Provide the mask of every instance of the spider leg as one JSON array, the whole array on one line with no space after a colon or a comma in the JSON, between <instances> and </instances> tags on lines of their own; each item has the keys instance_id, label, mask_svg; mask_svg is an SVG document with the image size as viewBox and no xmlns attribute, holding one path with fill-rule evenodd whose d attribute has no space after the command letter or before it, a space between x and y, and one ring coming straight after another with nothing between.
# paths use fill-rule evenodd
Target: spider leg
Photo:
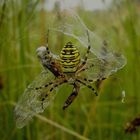
<instances>
[{"instance_id":1,"label":"spider leg","mask_svg":"<svg viewBox=\"0 0 140 140\"><path fill-rule=\"evenodd\" d=\"M80 89L80 87L78 83L74 83L73 86L74 84L73 90L69 97L67 99L64 104L63 109L64 110L72 103L77 96Z\"/></svg>"},{"instance_id":2,"label":"spider leg","mask_svg":"<svg viewBox=\"0 0 140 140\"><path fill-rule=\"evenodd\" d=\"M91 48L89 35L88 31L87 29L88 42L89 43L87 51L84 59L83 64L84 66L86 64L89 53Z\"/></svg>"},{"instance_id":3,"label":"spider leg","mask_svg":"<svg viewBox=\"0 0 140 140\"><path fill-rule=\"evenodd\" d=\"M89 81L85 82L84 81L80 79L76 79L76 81L84 85L90 89L94 92L96 96L98 96L97 91L93 88L95 87L93 87L88 83L87 82Z\"/></svg>"},{"instance_id":4,"label":"spider leg","mask_svg":"<svg viewBox=\"0 0 140 140\"><path fill-rule=\"evenodd\" d=\"M83 67L87 62L88 56L90 52L91 47L90 42L90 40L88 30L87 31L88 41L89 43L86 54L85 55L84 61L83 61L81 65L80 63L80 67L79 65L78 69L84 68Z\"/></svg>"},{"instance_id":5,"label":"spider leg","mask_svg":"<svg viewBox=\"0 0 140 140\"><path fill-rule=\"evenodd\" d=\"M83 81L91 83L95 82L95 80L84 78L82 78Z\"/></svg>"},{"instance_id":6,"label":"spider leg","mask_svg":"<svg viewBox=\"0 0 140 140\"><path fill-rule=\"evenodd\" d=\"M97 81L97 82L105 80L107 78L102 77L104 78L97 79L96 81L91 79L84 78L81 80L85 80L84 81L92 83Z\"/></svg>"},{"instance_id":7,"label":"spider leg","mask_svg":"<svg viewBox=\"0 0 140 140\"><path fill-rule=\"evenodd\" d=\"M44 85L43 86L37 87L35 88L35 90L40 90L40 89L47 88L48 86L50 86L50 85L55 85L55 83L57 83L58 79L54 80ZM66 82L65 79L64 82ZM60 80L61 81L61 80ZM53 87L52 87L53 88ZM52 90L53 90L53 89Z\"/></svg>"},{"instance_id":8,"label":"spider leg","mask_svg":"<svg viewBox=\"0 0 140 140\"><path fill-rule=\"evenodd\" d=\"M61 76L65 77L64 76L62 73L61 67L58 59L54 58L49 49L48 41L49 39L49 30L48 28L46 40L46 46L45 44L46 49L46 53L45 57L41 59L42 63L42 64L46 70L47 69L50 70L56 77Z\"/></svg>"},{"instance_id":9,"label":"spider leg","mask_svg":"<svg viewBox=\"0 0 140 140\"><path fill-rule=\"evenodd\" d=\"M106 79L107 78L103 77L101 78L96 80L98 81L102 81Z\"/></svg>"},{"instance_id":10,"label":"spider leg","mask_svg":"<svg viewBox=\"0 0 140 140\"><path fill-rule=\"evenodd\" d=\"M54 80L42 86L34 88L36 89L34 90L40 90L48 87L49 86L54 85L52 84L56 83L56 80ZM46 99L47 95L45 95L45 96L41 98L41 103L42 109L44 109L43 106L43 101ZM41 96L42 96L42 95L41 94Z\"/></svg>"},{"instance_id":11,"label":"spider leg","mask_svg":"<svg viewBox=\"0 0 140 140\"><path fill-rule=\"evenodd\" d=\"M56 80L52 83L50 88L48 92L49 93L44 94L44 95L41 100L42 102L42 109L45 109L43 107L43 103L45 100L54 89L60 85L68 81L65 79L58 79Z\"/></svg>"},{"instance_id":12,"label":"spider leg","mask_svg":"<svg viewBox=\"0 0 140 140\"><path fill-rule=\"evenodd\" d=\"M46 48L47 54L50 54L49 47L48 49L49 44L48 46L49 33L49 28L47 32L46 43Z\"/></svg>"},{"instance_id":13,"label":"spider leg","mask_svg":"<svg viewBox=\"0 0 140 140\"><path fill-rule=\"evenodd\" d=\"M93 67L95 65L93 64L89 65L91 66L84 67L79 70L77 70L76 74L77 72L77 74L87 70Z\"/></svg>"},{"instance_id":14,"label":"spider leg","mask_svg":"<svg viewBox=\"0 0 140 140\"><path fill-rule=\"evenodd\" d=\"M45 85L38 87L35 88L35 90L39 90L43 88L46 88L54 83L56 81L52 81L50 82Z\"/></svg>"}]
</instances>

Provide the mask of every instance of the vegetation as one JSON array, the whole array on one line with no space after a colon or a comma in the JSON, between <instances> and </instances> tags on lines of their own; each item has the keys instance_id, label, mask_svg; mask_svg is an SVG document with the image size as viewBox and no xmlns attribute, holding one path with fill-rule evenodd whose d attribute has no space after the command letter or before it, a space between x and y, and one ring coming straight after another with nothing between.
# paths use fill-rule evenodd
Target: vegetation
<instances>
[{"instance_id":1,"label":"vegetation","mask_svg":"<svg viewBox=\"0 0 140 140\"><path fill-rule=\"evenodd\" d=\"M54 22L59 22L60 18L59 16L53 21L51 20L56 10L59 14L59 6L57 3L54 11L50 12L44 10L44 1L34 0L26 0L22 1L16 0L1 0L0 5L0 134L1 140L26 140L24 139L31 140L65 140L78 139L107 140L136 140L140 139L139 133L126 134L124 130L126 123L132 119L140 113L139 111L140 103L139 101L140 97L139 93L140 89L139 82L140 84L140 72L139 74L140 66L140 31L139 33L140 25L140 11L138 3L132 2L129 0L125 0L121 5L114 5L108 10L92 12L88 11L84 11L79 7L77 10L79 15L90 28L105 37L120 51L127 57L127 65L121 70L104 81L101 85L100 96L98 97L94 97L89 89L84 88L78 96L76 100L66 111L62 110L63 103L71 91L71 87L63 85L60 89L57 97L44 113L35 117L32 122L22 129L16 128L13 111L16 103L26 87L41 71L41 66L36 57L35 51L37 47L45 44L45 37L48 25ZM51 51L58 53L62 47L64 40L62 36L58 36L57 41L57 49L56 44L50 43L54 41L54 36L50 34L50 39L49 44L51 44ZM125 90L126 94L125 103L121 103L122 97L122 91ZM140 132L139 127L136 132Z\"/></svg>"}]
</instances>

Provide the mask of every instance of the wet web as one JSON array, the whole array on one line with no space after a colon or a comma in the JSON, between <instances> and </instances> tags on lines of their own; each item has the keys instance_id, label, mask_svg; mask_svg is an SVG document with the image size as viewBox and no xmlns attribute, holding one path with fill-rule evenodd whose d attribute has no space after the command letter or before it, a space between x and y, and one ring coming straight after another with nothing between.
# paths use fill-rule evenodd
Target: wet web
<instances>
[{"instance_id":1,"label":"wet web","mask_svg":"<svg viewBox=\"0 0 140 140\"><path fill-rule=\"evenodd\" d=\"M88 55L87 67L93 64L94 64L94 67L92 67L88 70L83 73L86 74L87 78L91 78L95 81L98 79L106 78L111 75L111 74L116 72L120 69L124 67L126 63L126 60L124 56L111 48L113 47L109 45L111 44L106 43L108 42L97 35L97 34L90 30L88 28L82 20L77 13L72 10L66 10L61 13L61 21L60 23L56 25L56 28L52 27L50 30L53 32L59 32L69 37L76 39L79 44L78 49L81 50L88 47L89 43L90 44L91 48L89 56ZM87 33L88 31L90 43L88 40L88 37Z\"/></svg>"},{"instance_id":2,"label":"wet web","mask_svg":"<svg viewBox=\"0 0 140 140\"><path fill-rule=\"evenodd\" d=\"M93 79L91 80L95 81L98 79L107 78L108 76L122 68L126 63L126 61L125 57L121 54L117 53L109 47L109 45L103 40L93 32L90 30L88 28L81 19L76 13L70 10L70 11L65 12L67 11L61 13L62 15L62 20L54 26L49 28L52 33L52 35L59 32L66 36L66 37L75 39L79 43L78 47L79 51L85 49L84 53L86 53L87 48L90 43L91 47L90 53L88 57L86 66L84 67L90 67L90 68L80 74L84 76L88 79ZM49 92L49 87L40 89L41 90L35 90L36 87L39 87L46 84L50 81L56 78L47 70L43 70L39 76L26 88L24 92L16 106L15 111L15 115L17 127L21 128L27 124L32 118L35 114L40 113L42 113L46 107L50 104L56 95L57 92L54 90L52 94L49 94L43 103L43 108L42 105L41 96ZM52 54L55 59L58 58L56 54ZM89 43L88 38L87 32L88 32L90 41ZM93 67L89 66L94 65Z\"/></svg>"},{"instance_id":3,"label":"wet web","mask_svg":"<svg viewBox=\"0 0 140 140\"><path fill-rule=\"evenodd\" d=\"M35 89L38 87L45 85L55 77L48 71L47 70L43 70L35 79L25 90L19 101L16 106L14 111L15 113L16 124L18 128L22 128L23 127L31 120L34 115L38 113L42 113L47 106L51 103L54 98L56 94L56 92L54 89L53 94L48 94L48 95L44 102L41 101L42 96L44 96L49 90L49 86L48 88L44 88L37 90Z\"/></svg>"}]
</instances>

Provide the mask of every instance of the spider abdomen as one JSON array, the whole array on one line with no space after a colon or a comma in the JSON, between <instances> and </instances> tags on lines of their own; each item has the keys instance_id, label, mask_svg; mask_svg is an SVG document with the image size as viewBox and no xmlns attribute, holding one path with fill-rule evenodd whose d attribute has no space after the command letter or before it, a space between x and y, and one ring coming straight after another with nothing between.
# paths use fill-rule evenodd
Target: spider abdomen
<instances>
[{"instance_id":1,"label":"spider abdomen","mask_svg":"<svg viewBox=\"0 0 140 140\"><path fill-rule=\"evenodd\" d=\"M80 61L80 54L77 48L70 42L68 42L63 48L60 55L61 63L63 71L64 72L68 72L72 73L70 72L75 72Z\"/></svg>"}]
</instances>

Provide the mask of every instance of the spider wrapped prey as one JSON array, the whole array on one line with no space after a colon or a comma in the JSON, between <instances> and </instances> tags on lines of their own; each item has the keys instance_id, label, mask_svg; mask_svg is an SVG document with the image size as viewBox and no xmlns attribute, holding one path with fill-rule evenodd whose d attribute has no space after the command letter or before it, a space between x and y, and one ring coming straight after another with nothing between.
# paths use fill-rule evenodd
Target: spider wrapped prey
<instances>
[{"instance_id":1,"label":"spider wrapped prey","mask_svg":"<svg viewBox=\"0 0 140 140\"><path fill-rule=\"evenodd\" d=\"M75 98L78 94L80 89L80 84L82 84L91 89L96 95L97 97L97 93L95 89L89 84L93 82L95 82L91 79L87 79L87 78L80 75L81 72L85 71L91 67L95 66L94 65L86 66L87 61L91 46L89 45L83 61L81 63L80 54L77 48L70 42L68 42L62 49L60 54L60 58L59 60L52 57L51 53L48 48L48 44L46 47L43 46L37 49L37 55L45 69L47 68L48 69L54 74L56 78L50 82L45 85L40 87L36 87L36 90L41 90L39 89L45 88L49 86L51 87L49 91L45 94L41 100L43 104L43 100L44 102L47 97L49 93L50 95L54 88L64 83L67 83L73 85L73 90L69 97L67 99L64 104L63 109L65 109L73 102ZM100 80L102 79L98 79L96 80ZM88 36L88 31L87 34ZM105 79L104 77L103 79ZM42 108L43 106L42 104ZM90 45L90 42L89 43Z\"/></svg>"},{"instance_id":2,"label":"spider wrapped prey","mask_svg":"<svg viewBox=\"0 0 140 140\"><path fill-rule=\"evenodd\" d=\"M54 98L57 92L55 92L57 87L65 83L73 86L73 90L64 103L63 108L64 110L69 107L70 104L74 101L78 94L80 90L81 84L91 89L94 94L98 95L96 91L92 85L94 82L103 80L109 76L113 73L122 68L126 63L125 58L121 55L117 53L111 52L108 48L107 44L102 42L102 40L91 31L87 27L81 20L79 16L72 14L72 16L66 16L66 20L64 16L64 21L68 21L68 23L62 22L62 25L58 26L55 31L67 36L69 40L66 44L62 49L59 58L49 50L48 41L48 34L47 37L47 41L46 46L42 46L37 49L37 55L44 69L26 89L18 102L15 108L15 115L17 127L20 128L24 127L35 115L44 111L47 106L51 104L51 102ZM73 38L81 45L76 46L71 42L69 42L71 36ZM80 50L84 46L82 50L86 49L85 50L82 56Z\"/></svg>"}]
</instances>

